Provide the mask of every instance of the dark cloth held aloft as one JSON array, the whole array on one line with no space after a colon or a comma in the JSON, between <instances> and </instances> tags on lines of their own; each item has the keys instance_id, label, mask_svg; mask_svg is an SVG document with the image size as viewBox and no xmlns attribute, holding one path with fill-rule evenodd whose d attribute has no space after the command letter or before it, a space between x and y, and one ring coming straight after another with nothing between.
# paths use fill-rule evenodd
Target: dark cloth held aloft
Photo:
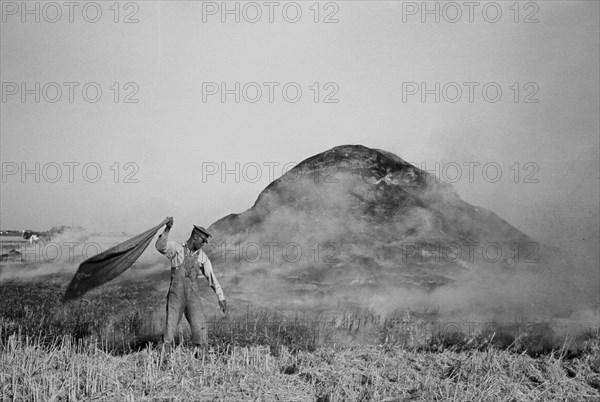
<instances>
[{"instance_id":1,"label":"dark cloth held aloft","mask_svg":"<svg viewBox=\"0 0 600 402\"><path fill-rule=\"evenodd\" d=\"M63 299L63 303L81 296L88 291L105 283L115 278L124 272L137 260L147 247L157 232L169 220L166 219L158 225L112 248L94 256L82 262L67 289Z\"/></svg>"}]
</instances>

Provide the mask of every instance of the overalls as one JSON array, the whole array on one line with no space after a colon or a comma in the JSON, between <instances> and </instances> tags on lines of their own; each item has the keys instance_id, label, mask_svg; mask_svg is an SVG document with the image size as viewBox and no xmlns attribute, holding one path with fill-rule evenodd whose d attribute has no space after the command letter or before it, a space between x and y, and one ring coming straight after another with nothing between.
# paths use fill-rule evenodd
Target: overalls
<instances>
[{"instance_id":1,"label":"overalls","mask_svg":"<svg viewBox=\"0 0 600 402\"><path fill-rule=\"evenodd\" d=\"M206 346L208 342L207 330L201 300L197 279L200 274L200 267L198 262L197 255L193 255L188 248L184 246L184 260L180 267L171 267L171 280L167 300L167 306L166 321L164 335L164 342L169 343L173 342L180 321L183 313L191 326L192 340L195 345Z\"/></svg>"}]
</instances>

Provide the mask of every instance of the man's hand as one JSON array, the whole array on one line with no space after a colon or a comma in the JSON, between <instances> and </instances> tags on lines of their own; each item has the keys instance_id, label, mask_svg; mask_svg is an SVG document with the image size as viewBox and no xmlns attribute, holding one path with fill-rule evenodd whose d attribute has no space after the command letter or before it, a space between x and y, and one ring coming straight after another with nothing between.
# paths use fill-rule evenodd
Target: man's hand
<instances>
[{"instance_id":1,"label":"man's hand","mask_svg":"<svg viewBox=\"0 0 600 402\"><path fill-rule=\"evenodd\" d=\"M221 300L223 301L219 301L219 305L223 313L225 314L227 310L227 304L226 300Z\"/></svg>"},{"instance_id":2,"label":"man's hand","mask_svg":"<svg viewBox=\"0 0 600 402\"><path fill-rule=\"evenodd\" d=\"M166 223L166 229L169 230L170 230L173 225L174 221L173 217L168 217L166 218L170 220Z\"/></svg>"}]
</instances>

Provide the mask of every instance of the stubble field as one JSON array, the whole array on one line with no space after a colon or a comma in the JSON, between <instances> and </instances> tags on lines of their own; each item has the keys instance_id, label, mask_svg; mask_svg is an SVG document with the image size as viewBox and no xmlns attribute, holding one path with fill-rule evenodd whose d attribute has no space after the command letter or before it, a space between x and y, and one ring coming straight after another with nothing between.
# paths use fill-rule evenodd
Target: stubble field
<instances>
[{"instance_id":1,"label":"stubble field","mask_svg":"<svg viewBox=\"0 0 600 402\"><path fill-rule=\"evenodd\" d=\"M61 298L70 277L64 273L1 280L2 303L0 307L0 379L2 400L58 401L63 400L308 400L329 401L356 400L397 401L465 400L508 401L535 400L598 400L600 396L600 336L597 326L562 332L555 331L552 322L518 322L479 326L477 331L465 331L465 323L443 321L436 306L419 310L406 308L385 316L355 306L341 305L332 311L285 311L275 306L259 307L234 299L229 300L230 312L225 316L219 313L212 293L206 288L205 311L209 325L210 349L197 351L190 346L187 324L182 325L178 345L170 350L160 343L169 272L157 272L141 277L133 269L113 282L89 293L79 300L63 306Z\"/></svg>"}]
</instances>

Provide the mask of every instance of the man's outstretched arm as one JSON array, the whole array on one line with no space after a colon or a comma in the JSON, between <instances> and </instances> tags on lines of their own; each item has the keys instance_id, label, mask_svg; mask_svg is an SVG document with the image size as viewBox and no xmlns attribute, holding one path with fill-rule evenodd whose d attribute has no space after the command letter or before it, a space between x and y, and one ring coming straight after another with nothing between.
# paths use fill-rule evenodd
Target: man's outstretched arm
<instances>
[{"instance_id":1,"label":"man's outstretched arm","mask_svg":"<svg viewBox=\"0 0 600 402\"><path fill-rule=\"evenodd\" d=\"M176 242L170 241L168 240L168 236L171 228L173 225L173 219L171 216L170 220L166 224L165 229L161 235L159 235L155 245L156 249L162 254L166 255L166 257L170 259L174 258L177 252L177 246Z\"/></svg>"}]
</instances>

